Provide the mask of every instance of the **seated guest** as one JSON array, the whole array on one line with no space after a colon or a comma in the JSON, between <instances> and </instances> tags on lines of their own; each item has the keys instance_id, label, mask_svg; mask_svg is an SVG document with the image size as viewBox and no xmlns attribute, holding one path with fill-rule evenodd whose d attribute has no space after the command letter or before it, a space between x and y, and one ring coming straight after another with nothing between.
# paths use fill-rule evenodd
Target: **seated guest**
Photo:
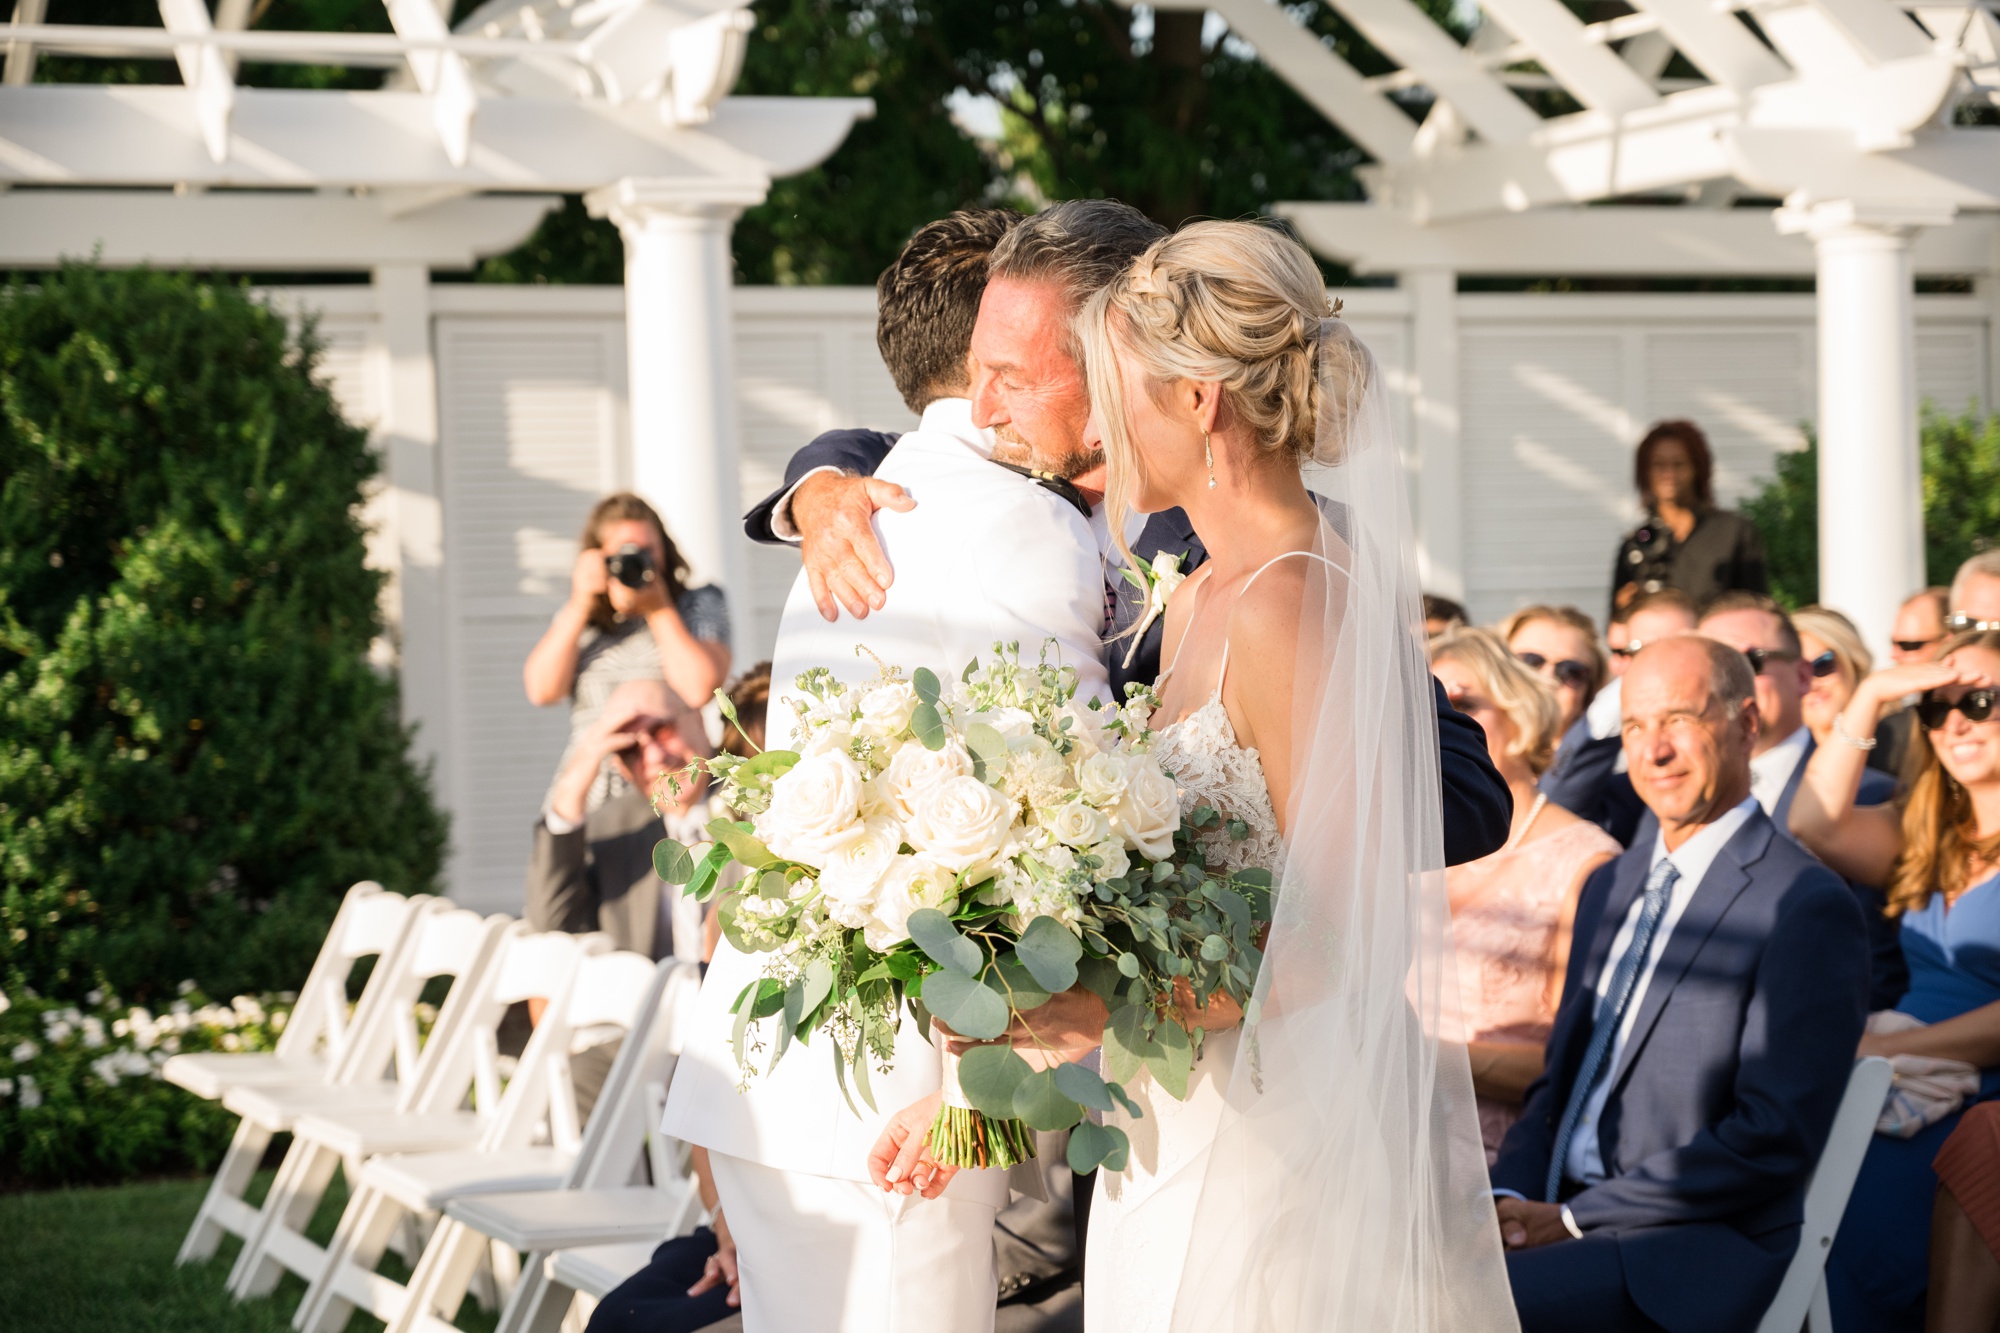
<instances>
[{"instance_id":1,"label":"seated guest","mask_svg":"<svg viewBox=\"0 0 2000 1333\"><path fill-rule=\"evenodd\" d=\"M1983 1102L1967 1110L1932 1163L1940 1182L1932 1210L1926 1333L1990 1333L2000 1325L2000 1102Z\"/></svg>"},{"instance_id":2,"label":"seated guest","mask_svg":"<svg viewBox=\"0 0 2000 1333\"><path fill-rule=\"evenodd\" d=\"M526 918L535 929L609 933L617 947L654 957L700 957L699 906L667 889L653 872L653 848L665 836L687 843L707 842L705 827L711 817L704 784L681 782L677 793L661 781L694 758L711 753L700 719L663 681L634 680L615 687L598 718L576 742L535 830L527 887ZM619 792L593 810L587 809L589 793L608 759L625 779ZM657 792L664 820L648 799Z\"/></svg>"},{"instance_id":3,"label":"seated guest","mask_svg":"<svg viewBox=\"0 0 2000 1333\"><path fill-rule=\"evenodd\" d=\"M1779 833L1751 795L1750 759L1758 728L1753 677L1741 654L1703 636L1680 636L1643 648L1623 679L1623 727L1632 782L1656 821L1653 835L1592 876L1579 902L1563 998L1546 1051L1547 1066L1490 1172L1513 1291L1525 1333L1651 1331L1722 1333L1755 1329L1799 1245L1804 1194L1844 1091L1865 1017L1868 956L1863 922L1841 880Z\"/></svg>"},{"instance_id":4,"label":"seated guest","mask_svg":"<svg viewBox=\"0 0 2000 1333\"><path fill-rule=\"evenodd\" d=\"M1608 834L1548 801L1534 786L1549 761L1560 713L1552 691L1489 631L1463 628L1432 643L1433 669L1455 708L1481 723L1493 763L1510 787L1514 811L1509 841L1501 851L1446 871L1460 990L1484 1146L1491 1165L1505 1131L1519 1117L1523 1095L1542 1071L1543 1050L1559 999L1578 893L1591 873L1622 850Z\"/></svg>"},{"instance_id":5,"label":"seated guest","mask_svg":"<svg viewBox=\"0 0 2000 1333\"><path fill-rule=\"evenodd\" d=\"M706 1148L692 1148L692 1166L700 1196L711 1214L710 1224L658 1245L648 1265L605 1296L592 1315L585 1333L693 1333L734 1315L740 1306L736 1251L709 1170Z\"/></svg>"},{"instance_id":6,"label":"seated guest","mask_svg":"<svg viewBox=\"0 0 2000 1333\"><path fill-rule=\"evenodd\" d=\"M1873 658L1852 621L1840 612L1820 606L1808 606L1790 614L1800 639L1802 656L1811 665L1811 681L1801 701L1801 718L1817 746L1832 742L1832 724L1850 700L1860 681L1873 672Z\"/></svg>"},{"instance_id":7,"label":"seated guest","mask_svg":"<svg viewBox=\"0 0 2000 1333\"><path fill-rule=\"evenodd\" d=\"M771 662L762 660L727 687L726 692L736 715L734 723L726 723L719 749L749 759L764 748L769 695Z\"/></svg>"},{"instance_id":8,"label":"seated guest","mask_svg":"<svg viewBox=\"0 0 2000 1333\"><path fill-rule=\"evenodd\" d=\"M2000 629L2000 549L1977 553L1965 561L1955 574L1948 594L1949 608L1945 622L1945 630L1952 635L1981 631Z\"/></svg>"},{"instance_id":9,"label":"seated guest","mask_svg":"<svg viewBox=\"0 0 2000 1333\"><path fill-rule=\"evenodd\" d=\"M1643 809L1626 774L1620 731L1620 681L1630 659L1647 643L1693 630L1698 617L1693 602L1677 589L1665 589L1636 598L1618 612L1621 642L1611 647L1610 681L1563 738L1552 765L1538 787L1555 804L1603 828L1624 847L1632 841Z\"/></svg>"},{"instance_id":10,"label":"seated guest","mask_svg":"<svg viewBox=\"0 0 2000 1333\"><path fill-rule=\"evenodd\" d=\"M1789 834L1789 816L1809 759L1817 750L1814 734L1804 725L1804 705L1814 681L1813 664L1804 655L1801 636L1788 615L1771 598L1759 593L1731 592L1710 603L1698 631L1744 652L1755 673L1760 730L1752 759L1752 793L1780 830ZM1883 879L1853 880L1849 883L1869 925L1871 945L1870 1011L1891 1008L1908 985L1908 970L1902 955L1897 924L1884 913ZM1872 770L1864 776L1857 800L1861 806L1879 806L1894 796L1894 779Z\"/></svg>"},{"instance_id":11,"label":"seated guest","mask_svg":"<svg viewBox=\"0 0 2000 1333\"><path fill-rule=\"evenodd\" d=\"M1462 627L1468 623L1468 616L1463 604L1449 598L1427 593L1422 595L1422 607L1425 619L1427 638L1434 638L1449 631Z\"/></svg>"},{"instance_id":12,"label":"seated guest","mask_svg":"<svg viewBox=\"0 0 2000 1333\"><path fill-rule=\"evenodd\" d=\"M1839 721L1836 742L1815 751L1791 813L1792 828L1804 844L1843 875L1888 884L1888 911L1899 920L1911 980L1896 1009L1928 1026L1867 1037L1860 1049L1865 1054L1930 1056L1970 1063L1982 1070L1980 1100L2000 1092L2000 825L2000 718L1992 711L2000 674L2000 633L1984 631L1948 639L1937 663L1894 667L1865 679ZM1830 1257L1827 1278L1836 1326L1846 1333L1917 1328L1924 1320L1929 1228L1937 1179L1932 1162L1961 1117L1951 1112L1907 1138L1873 1137ZM1915 691L1924 694L1915 711L1924 739L1912 743L1905 791L1897 806L1857 808L1855 794L1865 778L1863 760L1882 712Z\"/></svg>"},{"instance_id":13,"label":"seated guest","mask_svg":"<svg viewBox=\"0 0 2000 1333\"><path fill-rule=\"evenodd\" d=\"M1497 631L1509 650L1553 686L1561 708L1561 735L1568 733L1609 678L1606 658L1598 640L1595 622L1574 607L1537 605L1518 610L1504 620Z\"/></svg>"},{"instance_id":14,"label":"seated guest","mask_svg":"<svg viewBox=\"0 0 2000 1333\"><path fill-rule=\"evenodd\" d=\"M1897 666L1931 662L1939 645L1949 636L1944 622L1949 611L1949 588L1929 586L1903 601L1891 629L1890 658ZM1867 755L1868 766L1899 777L1910 740L1916 731L1914 715L1907 707L1898 707L1883 718L1874 736L1878 743Z\"/></svg>"}]
</instances>

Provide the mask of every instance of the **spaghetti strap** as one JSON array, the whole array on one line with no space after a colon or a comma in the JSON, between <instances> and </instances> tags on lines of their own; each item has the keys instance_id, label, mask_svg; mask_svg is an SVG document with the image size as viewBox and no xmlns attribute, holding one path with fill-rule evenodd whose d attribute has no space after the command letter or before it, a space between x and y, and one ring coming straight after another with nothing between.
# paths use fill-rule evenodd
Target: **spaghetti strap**
<instances>
[{"instance_id":1,"label":"spaghetti strap","mask_svg":"<svg viewBox=\"0 0 2000 1333\"><path fill-rule=\"evenodd\" d=\"M1343 567L1332 560L1313 551L1296 550L1283 553L1264 563L1248 578L1236 596L1239 600L1262 573L1280 561L1293 556L1305 556L1318 561L1339 572L1346 572ZM1225 620L1225 636L1220 664L1212 697L1219 697L1226 677L1230 645L1227 635L1227 620ZM1175 661L1180 653L1177 646Z\"/></svg>"}]
</instances>

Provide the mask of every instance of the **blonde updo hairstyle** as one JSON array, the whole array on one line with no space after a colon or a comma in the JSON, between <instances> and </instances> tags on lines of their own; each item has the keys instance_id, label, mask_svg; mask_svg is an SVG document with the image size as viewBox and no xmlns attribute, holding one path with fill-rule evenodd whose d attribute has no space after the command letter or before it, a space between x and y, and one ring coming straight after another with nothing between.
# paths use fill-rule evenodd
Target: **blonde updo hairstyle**
<instances>
[{"instance_id":1,"label":"blonde updo hairstyle","mask_svg":"<svg viewBox=\"0 0 2000 1333\"><path fill-rule=\"evenodd\" d=\"M1126 358L1141 367L1156 398L1176 379L1216 383L1222 390L1217 424L1241 425L1254 436L1262 453L1302 466L1314 453L1318 412L1321 331L1330 311L1322 276L1306 250L1273 227L1249 222L1194 222L1152 244L1118 277L1092 297L1078 317L1091 401L1103 436L1108 466L1106 513L1122 550L1125 521L1139 489L1143 465L1132 439L1119 365Z\"/></svg>"},{"instance_id":2,"label":"blonde updo hairstyle","mask_svg":"<svg viewBox=\"0 0 2000 1333\"><path fill-rule=\"evenodd\" d=\"M1506 641L1489 629L1467 627L1448 631L1432 641L1430 649L1433 662L1454 661L1467 668L1496 707L1510 718L1517 733L1507 752L1521 759L1532 775L1539 777L1551 765L1561 734L1562 709L1553 689L1542 677L1525 666L1506 646Z\"/></svg>"}]
</instances>

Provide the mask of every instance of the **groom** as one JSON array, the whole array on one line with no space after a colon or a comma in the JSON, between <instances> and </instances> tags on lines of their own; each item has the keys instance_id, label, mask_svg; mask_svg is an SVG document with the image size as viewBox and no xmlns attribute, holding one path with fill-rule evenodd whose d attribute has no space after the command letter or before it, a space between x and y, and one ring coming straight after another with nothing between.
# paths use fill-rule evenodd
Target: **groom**
<instances>
[{"instance_id":1,"label":"groom","mask_svg":"<svg viewBox=\"0 0 2000 1333\"><path fill-rule=\"evenodd\" d=\"M919 667L952 672L1010 640L1032 661L1051 638L1062 662L1077 669L1080 697L1110 697L1101 651L1104 584L1085 505L1059 477L1072 461L974 427L968 350L987 284L989 256L1024 219L1002 210L967 210L921 228L879 282L878 342L899 390L922 424L895 444L879 470L921 503L878 516L881 545L902 576L867 625L828 623L817 614L808 580L801 574L781 619L772 676L778 695L769 720L773 745L784 745L799 672L823 665L850 683L869 679L876 669L856 648L908 674ZM938 1052L906 1017L897 1036L892 1071L872 1078L876 1114L850 1112L824 1050L801 1050L739 1092L728 1008L761 965L723 942L717 949L669 1096L664 1131L706 1149L737 1251L745 1327L750 1332L990 1330L995 1317L994 1218L1009 1196L1005 1171L962 1171L935 1198L888 1193L869 1183L868 1156L889 1114L937 1091ZM1036 337L1059 344L1065 330L1052 318ZM1123 264L1130 254L1106 254L1102 264Z\"/></svg>"}]
</instances>

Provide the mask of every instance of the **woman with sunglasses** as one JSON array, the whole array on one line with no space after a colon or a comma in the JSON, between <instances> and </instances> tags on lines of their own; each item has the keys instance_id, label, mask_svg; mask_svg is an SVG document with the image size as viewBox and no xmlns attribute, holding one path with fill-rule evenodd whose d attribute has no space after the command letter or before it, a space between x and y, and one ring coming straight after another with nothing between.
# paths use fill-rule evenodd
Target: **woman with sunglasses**
<instances>
[{"instance_id":1,"label":"woman with sunglasses","mask_svg":"<svg viewBox=\"0 0 2000 1333\"><path fill-rule=\"evenodd\" d=\"M1853 623L1841 612L1814 605L1790 614L1801 641L1802 657L1812 665L1812 683L1801 699L1802 720L1820 747L1833 743L1832 726L1861 683L1873 671L1873 658Z\"/></svg>"},{"instance_id":2,"label":"woman with sunglasses","mask_svg":"<svg viewBox=\"0 0 2000 1333\"><path fill-rule=\"evenodd\" d=\"M1558 736L1566 736L1609 677L1607 657L1599 641L1595 622L1573 606L1533 605L1514 612L1499 626L1499 636L1522 663L1544 679L1555 691L1562 713Z\"/></svg>"},{"instance_id":3,"label":"woman with sunglasses","mask_svg":"<svg viewBox=\"0 0 2000 1333\"><path fill-rule=\"evenodd\" d=\"M2000 633L1982 632L1948 640L1936 663L1894 667L1864 679L1829 731L1833 742L1815 750L1790 814L1792 833L1837 871L1858 882L1888 884L1888 911L1899 916L1911 985L1896 1009L1928 1026L1864 1038L1861 1054L1934 1056L1972 1063L1983 1071L1978 1101L2000 1094L2000 717L1994 709L2000 678ZM1939 1182L1932 1163L1962 1115L1953 1112L1907 1138L1873 1137L1826 1271L1836 1327L1847 1333L1916 1328L1924 1325L1931 1225ZM1911 744L1903 792L1893 807L1857 808L1853 802L1880 717L1911 692L1923 695L1915 710L1922 739Z\"/></svg>"}]
</instances>

